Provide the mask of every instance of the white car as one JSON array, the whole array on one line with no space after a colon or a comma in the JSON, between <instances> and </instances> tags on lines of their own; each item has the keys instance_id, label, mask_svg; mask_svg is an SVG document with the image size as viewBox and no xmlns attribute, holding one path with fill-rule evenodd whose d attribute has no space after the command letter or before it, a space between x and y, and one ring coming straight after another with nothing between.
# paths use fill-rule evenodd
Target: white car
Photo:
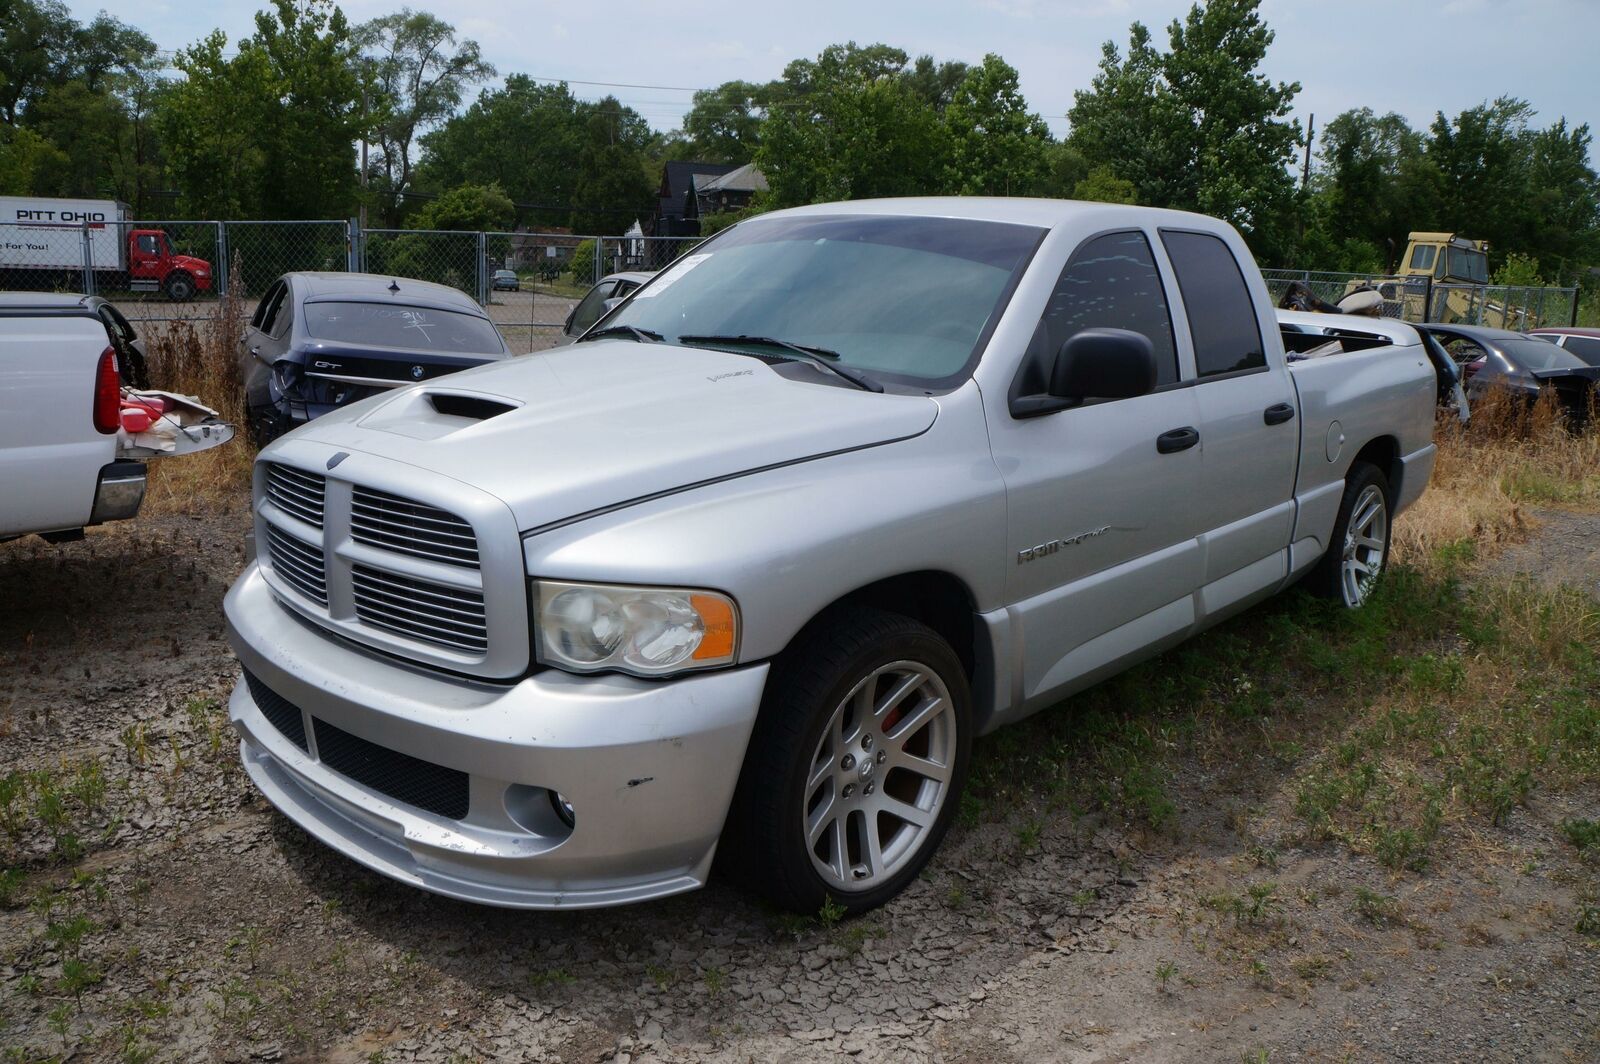
<instances>
[{"instance_id":1,"label":"white car","mask_svg":"<svg viewBox=\"0 0 1600 1064\"><path fill-rule=\"evenodd\" d=\"M106 300L80 295L20 292L0 294L0 485L0 541L35 533L55 542L82 537L83 527L136 516L147 484L145 458L190 453L229 441L234 429L190 397L131 387L143 375L143 357L132 327Z\"/></svg>"},{"instance_id":2,"label":"white car","mask_svg":"<svg viewBox=\"0 0 1600 1064\"><path fill-rule=\"evenodd\" d=\"M564 323L562 336L557 346L573 342L620 302L656 275L652 272L633 271L615 273L606 276L596 283L569 314Z\"/></svg>"}]
</instances>

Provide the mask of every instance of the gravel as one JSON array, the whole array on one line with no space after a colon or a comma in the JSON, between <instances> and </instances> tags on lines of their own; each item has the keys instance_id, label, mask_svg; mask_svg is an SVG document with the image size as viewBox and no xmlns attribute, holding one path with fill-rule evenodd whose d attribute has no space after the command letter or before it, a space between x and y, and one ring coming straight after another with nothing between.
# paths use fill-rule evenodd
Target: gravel
<instances>
[{"instance_id":1,"label":"gravel","mask_svg":"<svg viewBox=\"0 0 1600 1064\"><path fill-rule=\"evenodd\" d=\"M52 858L52 833L30 814L5 852L27 881L0 915L0 1040L28 1059L298 1060L823 1061L1244 1060L1570 1060L1600 1056L1600 950L1574 924L1595 875L1558 837L1563 817L1600 814L1600 796L1536 797L1487 838L1467 840L1422 873L1392 874L1332 843L1303 850L1285 842L1267 867L1228 809L1270 807L1292 781L1249 765L1178 765L1178 824L1163 833L1043 804L997 811L953 832L926 874L889 907L835 926L770 912L726 885L630 909L548 914L491 910L440 899L383 879L326 850L273 811L244 778L220 708L236 669L222 636L220 597L242 564L243 506L210 518L150 517L54 548L32 539L0 547L0 765L68 776L98 762L107 784L102 810L76 812L80 858ZM1206 900L1270 882L1275 902L1256 923L1223 915ZM1397 918L1374 923L1351 907L1357 887L1395 898ZM1594 520L1545 517L1549 534L1594 546ZM62 984L68 961L86 962L101 976L75 997ZM59 931L77 913L91 925L74 946Z\"/></svg>"}]
</instances>

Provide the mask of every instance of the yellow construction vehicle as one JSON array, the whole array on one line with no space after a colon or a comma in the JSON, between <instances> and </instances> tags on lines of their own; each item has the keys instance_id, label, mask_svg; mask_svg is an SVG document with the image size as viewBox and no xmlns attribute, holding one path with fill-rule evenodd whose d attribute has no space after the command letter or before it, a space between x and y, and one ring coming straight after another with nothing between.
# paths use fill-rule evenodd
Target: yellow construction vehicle
<instances>
[{"instance_id":1,"label":"yellow construction vehicle","mask_svg":"<svg viewBox=\"0 0 1600 1064\"><path fill-rule=\"evenodd\" d=\"M1412 232L1395 272L1389 278L1349 281L1346 294L1366 285L1377 288L1385 300L1384 315L1412 322L1469 323L1491 327L1521 330L1539 323L1530 319L1528 306L1513 305L1509 291L1490 290L1487 260L1488 243L1445 232Z\"/></svg>"}]
</instances>

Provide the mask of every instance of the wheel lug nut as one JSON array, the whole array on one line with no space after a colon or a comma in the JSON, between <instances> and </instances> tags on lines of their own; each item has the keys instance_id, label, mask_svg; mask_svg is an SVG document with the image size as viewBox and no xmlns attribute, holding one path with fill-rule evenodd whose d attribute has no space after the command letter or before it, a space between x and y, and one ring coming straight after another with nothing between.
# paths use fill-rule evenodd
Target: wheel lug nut
<instances>
[{"instance_id":1,"label":"wheel lug nut","mask_svg":"<svg viewBox=\"0 0 1600 1064\"><path fill-rule=\"evenodd\" d=\"M863 791L864 795L870 795L874 793L875 787L874 783L868 781L864 786Z\"/></svg>"},{"instance_id":2,"label":"wheel lug nut","mask_svg":"<svg viewBox=\"0 0 1600 1064\"><path fill-rule=\"evenodd\" d=\"M843 796L845 799L849 799L853 797L855 789L854 784L847 784L843 789Z\"/></svg>"},{"instance_id":3,"label":"wheel lug nut","mask_svg":"<svg viewBox=\"0 0 1600 1064\"><path fill-rule=\"evenodd\" d=\"M865 750L871 750L873 743L873 737L869 734L862 737L862 748Z\"/></svg>"},{"instance_id":4,"label":"wheel lug nut","mask_svg":"<svg viewBox=\"0 0 1600 1064\"><path fill-rule=\"evenodd\" d=\"M880 749L875 759L878 764L881 764L885 762L887 756L886 751Z\"/></svg>"},{"instance_id":5,"label":"wheel lug nut","mask_svg":"<svg viewBox=\"0 0 1600 1064\"><path fill-rule=\"evenodd\" d=\"M855 760L854 756L850 754L846 754L841 761L841 768L844 770L851 770L855 765Z\"/></svg>"}]
</instances>

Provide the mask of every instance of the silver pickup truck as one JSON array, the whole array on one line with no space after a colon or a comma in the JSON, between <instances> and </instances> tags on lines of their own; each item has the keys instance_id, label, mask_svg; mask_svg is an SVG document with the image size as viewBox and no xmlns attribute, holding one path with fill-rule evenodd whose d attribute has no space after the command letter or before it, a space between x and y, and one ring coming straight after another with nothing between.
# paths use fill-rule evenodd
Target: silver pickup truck
<instances>
[{"instance_id":1,"label":"silver pickup truck","mask_svg":"<svg viewBox=\"0 0 1600 1064\"><path fill-rule=\"evenodd\" d=\"M702 886L714 856L781 906L813 912L828 898L854 912L885 902L920 872L957 808L973 738L1046 707L1297 582L1358 608L1385 567L1392 520L1424 491L1432 465L1436 378L1421 347L1396 342L1289 364L1267 291L1242 239L1224 222L1181 212L1046 200L924 199L819 205L752 218L700 245L594 324L578 344L378 396L313 422L262 451L255 472L257 557L225 598L232 643L244 671L230 703L246 769L271 802L317 838L381 873L444 895L504 906L555 908L636 902Z\"/></svg>"}]
</instances>

